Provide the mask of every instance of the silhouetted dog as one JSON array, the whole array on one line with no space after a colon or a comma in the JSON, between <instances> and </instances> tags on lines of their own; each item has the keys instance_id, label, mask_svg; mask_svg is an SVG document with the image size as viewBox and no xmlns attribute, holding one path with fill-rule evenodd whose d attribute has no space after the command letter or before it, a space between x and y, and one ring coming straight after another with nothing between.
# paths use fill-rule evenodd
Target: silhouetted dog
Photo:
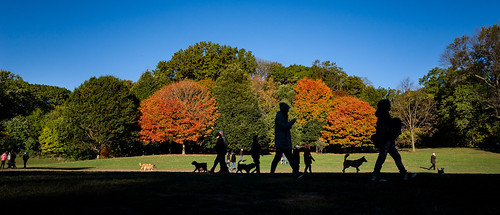
<instances>
[{"instance_id":1,"label":"silhouetted dog","mask_svg":"<svg viewBox=\"0 0 500 215\"><path fill-rule=\"evenodd\" d=\"M444 168L439 169L441 170L438 169L438 174L444 174Z\"/></svg>"},{"instance_id":2,"label":"silhouetted dog","mask_svg":"<svg viewBox=\"0 0 500 215\"><path fill-rule=\"evenodd\" d=\"M357 169L357 173L359 173L360 169L358 168L364 163L362 162L367 162L367 161L364 156L362 158L355 160L347 160L347 158L349 155L350 154L346 154L344 158L343 167L344 165L343 172L344 173L345 173L345 169L350 167L351 166L356 168Z\"/></svg>"},{"instance_id":3,"label":"silhouetted dog","mask_svg":"<svg viewBox=\"0 0 500 215\"><path fill-rule=\"evenodd\" d=\"M256 167L256 163L244 164L240 163L243 161L238 161L238 165L236 173L240 172L243 173L242 170L244 170L248 173L250 173L250 170ZM244 159L243 162L245 161Z\"/></svg>"},{"instance_id":4,"label":"silhouetted dog","mask_svg":"<svg viewBox=\"0 0 500 215\"><path fill-rule=\"evenodd\" d=\"M195 168L193 172L196 172L198 169L198 172L207 172L207 163L199 163L195 161L193 161L192 164L193 166L194 164Z\"/></svg>"}]
</instances>

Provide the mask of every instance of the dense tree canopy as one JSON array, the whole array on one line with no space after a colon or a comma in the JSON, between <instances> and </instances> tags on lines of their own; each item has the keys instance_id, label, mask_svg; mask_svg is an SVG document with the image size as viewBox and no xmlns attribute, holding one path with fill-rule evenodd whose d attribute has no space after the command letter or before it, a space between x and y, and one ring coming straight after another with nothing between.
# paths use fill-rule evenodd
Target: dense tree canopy
<instances>
[{"instance_id":1,"label":"dense tree canopy","mask_svg":"<svg viewBox=\"0 0 500 215\"><path fill-rule=\"evenodd\" d=\"M214 89L214 95L217 101L217 106L221 115L217 118L216 129L224 129L229 145L229 149L237 151L241 149L250 150L253 135L265 136L267 134L264 123L262 119L262 114L259 108L257 97L251 87L249 75L245 72L236 64L231 64L228 68L223 71L217 80Z\"/></svg>"},{"instance_id":2,"label":"dense tree canopy","mask_svg":"<svg viewBox=\"0 0 500 215\"><path fill-rule=\"evenodd\" d=\"M34 104L35 99L29 88L29 84L23 80L20 76L4 70L0 70L0 120L12 118L19 115L26 116L31 113L34 109Z\"/></svg>"},{"instance_id":3,"label":"dense tree canopy","mask_svg":"<svg viewBox=\"0 0 500 215\"><path fill-rule=\"evenodd\" d=\"M146 99L158 90L159 90L159 88L155 78L154 77L152 72L148 70L147 69L140 77L138 81L134 84L133 85L131 89L132 93L133 94L141 101Z\"/></svg>"},{"instance_id":4,"label":"dense tree canopy","mask_svg":"<svg viewBox=\"0 0 500 215\"><path fill-rule=\"evenodd\" d=\"M376 120L375 113L375 109L371 107L368 103L351 96L344 96L340 97L336 97L333 101L333 108L326 118L327 124L321 132L323 141L331 145L337 145L343 148L356 147L361 147L362 145L371 143L370 138L375 132L375 124Z\"/></svg>"},{"instance_id":5,"label":"dense tree canopy","mask_svg":"<svg viewBox=\"0 0 500 215\"><path fill-rule=\"evenodd\" d=\"M298 116L297 122L304 125L307 121L316 120L322 122L325 118L328 111L331 107L331 103L333 98L333 94L331 89L321 80L314 80L306 77L298 81L295 87L296 94L294 101L294 106L296 109Z\"/></svg>"},{"instance_id":6,"label":"dense tree canopy","mask_svg":"<svg viewBox=\"0 0 500 215\"><path fill-rule=\"evenodd\" d=\"M257 66L256 60L251 51L231 47L210 42L200 42L190 46L185 50L181 50L175 53L169 61L160 61L154 71L155 77L160 86L164 86L171 81L175 81L187 79L198 81L199 80L216 80L220 74L228 65L237 64L246 74L254 74Z\"/></svg>"},{"instance_id":7,"label":"dense tree canopy","mask_svg":"<svg viewBox=\"0 0 500 215\"><path fill-rule=\"evenodd\" d=\"M130 92L128 85L123 81L112 76L103 76L98 78L92 77L74 90L70 97L64 110L64 116L68 121L72 127L73 136L70 141L79 150L85 149L90 150L96 155L100 155L104 157L113 156L122 156L132 154L132 149L137 141L137 114L138 102Z\"/></svg>"},{"instance_id":8,"label":"dense tree canopy","mask_svg":"<svg viewBox=\"0 0 500 215\"><path fill-rule=\"evenodd\" d=\"M189 141L199 144L203 143L203 138L208 137L212 132L215 121L219 115L217 111L215 99L211 96L209 91L193 81L186 80L175 83L166 86L141 103L140 111L141 115L139 122L142 129L140 133L143 141L148 142L167 142L172 141L183 145L183 154L185 154L185 143Z\"/></svg>"}]
</instances>

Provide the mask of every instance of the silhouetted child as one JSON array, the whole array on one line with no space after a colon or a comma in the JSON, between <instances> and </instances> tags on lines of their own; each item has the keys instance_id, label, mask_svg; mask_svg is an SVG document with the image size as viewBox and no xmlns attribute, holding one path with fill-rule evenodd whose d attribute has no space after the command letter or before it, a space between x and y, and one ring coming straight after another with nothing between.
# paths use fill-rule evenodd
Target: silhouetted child
<instances>
[{"instance_id":1,"label":"silhouetted child","mask_svg":"<svg viewBox=\"0 0 500 215\"><path fill-rule=\"evenodd\" d=\"M310 147L307 143L305 148L304 155L304 160L305 166L304 173L307 173L307 170L309 170L309 173L312 173L312 171L311 167L312 161L315 161L311 154Z\"/></svg>"}]
</instances>

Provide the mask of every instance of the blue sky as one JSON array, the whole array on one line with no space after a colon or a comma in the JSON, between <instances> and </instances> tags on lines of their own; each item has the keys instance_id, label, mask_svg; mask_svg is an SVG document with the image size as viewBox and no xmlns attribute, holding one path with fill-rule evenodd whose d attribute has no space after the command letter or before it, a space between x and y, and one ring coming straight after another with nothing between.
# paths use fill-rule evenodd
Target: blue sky
<instances>
[{"instance_id":1,"label":"blue sky","mask_svg":"<svg viewBox=\"0 0 500 215\"><path fill-rule=\"evenodd\" d=\"M455 38L464 35L472 36L482 27L500 23L500 1L316 1L236 1L146 1L112 1L100 0L50 1L0 0L0 69L11 71L30 83L59 86L72 90L93 76L112 75L122 79L136 81L145 70L154 70L159 61L170 59L175 52L201 41L209 41L251 51L258 58L278 62L286 66L293 64L311 66L314 60L335 62L348 74L367 78L375 87L396 88L402 80L409 77L415 83L432 68L441 66L439 59L448 44L452 43Z\"/></svg>"}]
</instances>

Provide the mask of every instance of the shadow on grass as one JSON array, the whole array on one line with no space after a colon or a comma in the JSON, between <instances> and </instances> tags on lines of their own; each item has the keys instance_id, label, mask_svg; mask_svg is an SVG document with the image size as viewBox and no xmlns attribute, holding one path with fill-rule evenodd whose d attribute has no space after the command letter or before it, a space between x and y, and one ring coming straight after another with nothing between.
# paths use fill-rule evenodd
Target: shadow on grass
<instances>
[{"instance_id":1,"label":"shadow on grass","mask_svg":"<svg viewBox=\"0 0 500 215\"><path fill-rule=\"evenodd\" d=\"M59 167L28 167L24 170L34 170L49 171L64 170L69 171L82 170L86 170L95 169L95 167L75 167L71 168Z\"/></svg>"},{"instance_id":2,"label":"shadow on grass","mask_svg":"<svg viewBox=\"0 0 500 215\"><path fill-rule=\"evenodd\" d=\"M24 203L29 203L34 212L49 212L57 214L69 211L73 214L145 214L158 212L179 214L218 213L245 214L251 213L258 214L468 214L495 214L499 208L495 197L500 190L498 174L419 174L413 181L402 181L399 174L382 174L389 181L385 183L371 182L369 173L313 173L298 179L291 174L282 173L270 178L268 174L228 174L222 175L205 173L155 172L105 172L83 171L28 171L0 171L1 192L0 200L14 208L22 208Z\"/></svg>"}]
</instances>

